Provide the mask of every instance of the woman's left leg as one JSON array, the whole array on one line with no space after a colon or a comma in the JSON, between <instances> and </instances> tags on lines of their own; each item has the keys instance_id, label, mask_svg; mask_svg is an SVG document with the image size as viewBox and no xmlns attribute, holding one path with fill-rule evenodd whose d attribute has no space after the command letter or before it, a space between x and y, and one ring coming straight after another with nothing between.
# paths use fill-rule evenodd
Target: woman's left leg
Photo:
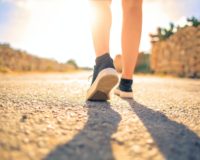
<instances>
[{"instance_id":1,"label":"woman's left leg","mask_svg":"<svg viewBox=\"0 0 200 160\"><path fill-rule=\"evenodd\" d=\"M134 70L136 65L137 59L139 52L139 47L141 34L142 26L142 0L122 0L123 17L122 32L122 75L119 86L115 91L115 95L116 94L123 98L133 98L132 85L133 81L132 80Z\"/></svg>"},{"instance_id":2,"label":"woman's left leg","mask_svg":"<svg viewBox=\"0 0 200 160\"><path fill-rule=\"evenodd\" d=\"M132 79L134 70L136 65L138 55L139 51L139 47L141 34L142 28L142 0L122 0L123 17L122 32L122 67L123 65L122 74L122 78L128 79Z\"/></svg>"}]
</instances>

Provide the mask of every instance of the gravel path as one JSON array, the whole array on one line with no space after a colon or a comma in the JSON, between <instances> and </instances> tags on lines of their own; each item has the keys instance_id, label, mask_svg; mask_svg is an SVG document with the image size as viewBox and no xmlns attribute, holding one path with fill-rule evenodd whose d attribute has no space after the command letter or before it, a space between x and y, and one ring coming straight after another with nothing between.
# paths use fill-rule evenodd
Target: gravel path
<instances>
[{"instance_id":1,"label":"gravel path","mask_svg":"<svg viewBox=\"0 0 200 160\"><path fill-rule=\"evenodd\" d=\"M87 79L91 73L85 72L73 74L52 74L0 75L0 160L86 160L122 160L159 159L180 160L200 160L200 80L169 78L161 78L149 76L136 76L134 83L134 100L124 100L114 95L111 101L102 103L85 102L85 94L90 83Z\"/></svg>"}]
</instances>

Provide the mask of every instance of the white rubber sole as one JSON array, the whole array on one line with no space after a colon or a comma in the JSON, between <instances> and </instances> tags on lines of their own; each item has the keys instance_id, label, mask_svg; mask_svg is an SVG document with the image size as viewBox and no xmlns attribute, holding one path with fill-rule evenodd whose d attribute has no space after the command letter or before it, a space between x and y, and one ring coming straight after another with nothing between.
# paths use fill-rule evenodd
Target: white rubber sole
<instances>
[{"instance_id":1,"label":"white rubber sole","mask_svg":"<svg viewBox=\"0 0 200 160\"><path fill-rule=\"evenodd\" d=\"M99 73L96 79L90 87L87 92L86 99L86 100L95 101L105 101L110 99L110 93L111 91L115 86L118 82L119 80L118 75L115 69L111 68L108 68L104 69L100 72Z\"/></svg>"},{"instance_id":2,"label":"white rubber sole","mask_svg":"<svg viewBox=\"0 0 200 160\"><path fill-rule=\"evenodd\" d=\"M114 91L114 94L122 98L133 99L133 92L128 92L122 91L116 88Z\"/></svg>"}]
</instances>

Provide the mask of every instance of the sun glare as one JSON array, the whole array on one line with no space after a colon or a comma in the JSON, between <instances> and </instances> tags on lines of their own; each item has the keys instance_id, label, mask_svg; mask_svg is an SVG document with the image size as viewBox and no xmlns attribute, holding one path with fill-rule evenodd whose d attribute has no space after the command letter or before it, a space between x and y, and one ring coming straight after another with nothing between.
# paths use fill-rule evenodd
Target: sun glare
<instances>
[{"instance_id":1,"label":"sun glare","mask_svg":"<svg viewBox=\"0 0 200 160\"><path fill-rule=\"evenodd\" d=\"M80 66L92 66L94 63L94 57L95 57L90 28L90 14L94 14L89 10L93 10L89 4L89 0L44 0L40 1L32 0L15 0L11 1L16 5L16 10L11 20L12 22L7 26L2 39L9 43L16 48L26 50L30 53L38 55L42 57L53 58L64 63L69 59L75 59ZM150 45L149 33L156 30L157 25L163 26L168 25L170 19L167 13L162 12L162 6L160 2L150 2L146 1L143 6L143 26L142 37L140 47L140 51L146 51L150 50L151 44ZM121 0L113 0L111 8L113 13L112 18L112 25L110 43L110 48L111 56L121 53L121 35L122 17Z\"/></svg>"},{"instance_id":2,"label":"sun glare","mask_svg":"<svg viewBox=\"0 0 200 160\"><path fill-rule=\"evenodd\" d=\"M89 6L87 0L71 1L60 0L58 1L43 1L43 2L33 1L29 5L28 9L30 13L30 18L25 35L21 41L19 45L32 52L41 55L45 57L55 57L55 53L57 56L57 60L65 62L69 58L73 57L79 61L78 64L84 65L83 58L88 57L94 56L91 35L89 27Z\"/></svg>"}]
</instances>

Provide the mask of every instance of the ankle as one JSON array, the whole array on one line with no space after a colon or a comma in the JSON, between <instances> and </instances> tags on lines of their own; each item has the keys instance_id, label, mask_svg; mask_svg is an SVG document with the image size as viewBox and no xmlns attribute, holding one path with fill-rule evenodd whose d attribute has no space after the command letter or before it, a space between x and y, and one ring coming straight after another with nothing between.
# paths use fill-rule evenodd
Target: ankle
<instances>
[{"instance_id":1,"label":"ankle","mask_svg":"<svg viewBox=\"0 0 200 160\"><path fill-rule=\"evenodd\" d=\"M131 80L133 79L133 74L128 74L122 73L122 76L120 76L124 79Z\"/></svg>"}]
</instances>

